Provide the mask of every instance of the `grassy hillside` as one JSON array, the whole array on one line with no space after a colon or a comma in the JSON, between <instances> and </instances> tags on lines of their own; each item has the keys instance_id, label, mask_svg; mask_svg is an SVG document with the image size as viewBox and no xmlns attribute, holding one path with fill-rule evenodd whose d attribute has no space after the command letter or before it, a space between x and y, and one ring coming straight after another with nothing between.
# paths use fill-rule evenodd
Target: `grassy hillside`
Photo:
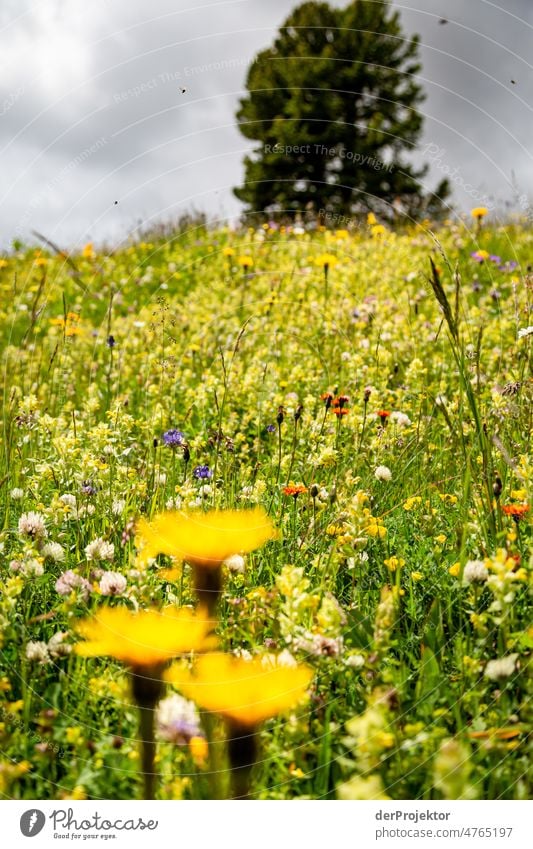
<instances>
[{"instance_id":1,"label":"grassy hillside","mask_svg":"<svg viewBox=\"0 0 533 849\"><path fill-rule=\"evenodd\" d=\"M396 233L372 221L355 230L309 233L264 227L256 231L199 230L171 239L99 254L90 246L70 256L30 248L0 260L4 425L1 440L0 628L3 636L0 675L0 792L11 798L134 798L141 794L138 716L125 667L111 657L82 658L74 649L79 621L101 609L196 604L190 566L166 555L143 557L135 523L174 508L186 512L264 506L280 536L225 566L217 632L222 651L263 658L265 668L308 664L314 672L309 697L259 726L260 750L250 789L255 798L522 798L528 795L528 731L531 727L531 680L526 671L531 648L529 518L531 394L530 230L518 226L496 229L449 223L435 235L424 227ZM212 717L203 722L170 684L158 716L159 798L213 796L213 769L224 771L224 726Z\"/></svg>"}]
</instances>

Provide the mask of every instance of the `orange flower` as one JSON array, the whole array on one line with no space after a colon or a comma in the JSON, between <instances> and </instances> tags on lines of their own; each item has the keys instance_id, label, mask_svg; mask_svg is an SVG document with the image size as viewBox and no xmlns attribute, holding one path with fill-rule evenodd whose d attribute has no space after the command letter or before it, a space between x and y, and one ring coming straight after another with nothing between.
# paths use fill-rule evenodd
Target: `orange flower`
<instances>
[{"instance_id":1,"label":"orange flower","mask_svg":"<svg viewBox=\"0 0 533 849\"><path fill-rule=\"evenodd\" d=\"M390 416L390 412L382 409L383 410L378 410L376 414L381 420L383 422Z\"/></svg>"},{"instance_id":2,"label":"orange flower","mask_svg":"<svg viewBox=\"0 0 533 849\"><path fill-rule=\"evenodd\" d=\"M296 498L299 494L306 493L309 489L304 485L300 484L300 485L291 484L283 487L283 494L288 496L292 496Z\"/></svg>"},{"instance_id":3,"label":"orange flower","mask_svg":"<svg viewBox=\"0 0 533 849\"><path fill-rule=\"evenodd\" d=\"M517 522L527 514L529 510L529 505L525 504L510 504L506 505L502 505L502 510L506 515L510 516Z\"/></svg>"}]
</instances>

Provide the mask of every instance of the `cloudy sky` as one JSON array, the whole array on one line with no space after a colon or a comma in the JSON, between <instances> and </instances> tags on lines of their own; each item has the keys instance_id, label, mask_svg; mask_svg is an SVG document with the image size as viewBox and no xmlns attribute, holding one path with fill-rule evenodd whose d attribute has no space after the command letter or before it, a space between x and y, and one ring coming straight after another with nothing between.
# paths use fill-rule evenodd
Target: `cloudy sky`
<instances>
[{"instance_id":1,"label":"cloudy sky","mask_svg":"<svg viewBox=\"0 0 533 849\"><path fill-rule=\"evenodd\" d=\"M242 159L250 144L237 131L234 119L237 100L242 94L247 65L258 50L270 43L276 30L296 3L286 0L14 0L0 0L0 112L0 244L5 247L15 235L25 238L34 228L65 245L75 246L90 240L118 240L142 224L176 216L193 207L225 221L238 215L239 206L230 189L242 180ZM497 209L520 205L517 196L533 196L533 67L530 47L533 33L533 0L408 0L394 3L401 11L406 31L421 33L423 64L421 80L427 92L424 138L420 155L433 166L429 186L451 171L456 205L464 210L483 201Z\"/></svg>"}]
</instances>

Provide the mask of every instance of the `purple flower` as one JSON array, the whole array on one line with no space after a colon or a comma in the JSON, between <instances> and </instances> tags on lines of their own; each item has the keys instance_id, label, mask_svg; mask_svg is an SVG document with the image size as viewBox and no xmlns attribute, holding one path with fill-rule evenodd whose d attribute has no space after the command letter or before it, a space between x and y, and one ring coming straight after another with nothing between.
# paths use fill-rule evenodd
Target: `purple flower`
<instances>
[{"instance_id":1,"label":"purple flower","mask_svg":"<svg viewBox=\"0 0 533 849\"><path fill-rule=\"evenodd\" d=\"M497 264L501 263L501 257L497 255L490 255L489 260Z\"/></svg>"},{"instance_id":2,"label":"purple flower","mask_svg":"<svg viewBox=\"0 0 533 849\"><path fill-rule=\"evenodd\" d=\"M276 428L277 427L273 424L270 424L266 426L266 430L270 433L275 432Z\"/></svg>"},{"instance_id":3,"label":"purple flower","mask_svg":"<svg viewBox=\"0 0 533 849\"><path fill-rule=\"evenodd\" d=\"M518 266L518 262L514 261L508 261L500 266L499 265L499 270L505 272L511 272L515 270Z\"/></svg>"},{"instance_id":4,"label":"purple flower","mask_svg":"<svg viewBox=\"0 0 533 849\"><path fill-rule=\"evenodd\" d=\"M210 466L204 465L199 465L194 469L193 474L196 479L208 479L212 478L212 472L209 467Z\"/></svg>"},{"instance_id":5,"label":"purple flower","mask_svg":"<svg viewBox=\"0 0 533 849\"><path fill-rule=\"evenodd\" d=\"M163 441L165 445L170 446L182 446L184 439L184 434L180 431L176 429L170 429L163 434Z\"/></svg>"},{"instance_id":6,"label":"purple flower","mask_svg":"<svg viewBox=\"0 0 533 849\"><path fill-rule=\"evenodd\" d=\"M86 480L82 482L81 491L83 494L91 496L96 495L97 489L91 482Z\"/></svg>"}]
</instances>

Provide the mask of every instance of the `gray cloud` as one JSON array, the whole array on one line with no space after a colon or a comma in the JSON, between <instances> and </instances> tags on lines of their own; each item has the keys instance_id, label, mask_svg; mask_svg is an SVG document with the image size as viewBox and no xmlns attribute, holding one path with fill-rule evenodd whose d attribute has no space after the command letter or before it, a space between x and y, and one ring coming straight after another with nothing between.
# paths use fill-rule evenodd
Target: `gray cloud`
<instances>
[{"instance_id":1,"label":"gray cloud","mask_svg":"<svg viewBox=\"0 0 533 849\"><path fill-rule=\"evenodd\" d=\"M276 30L295 4L287 0L221 0L194 5L192 0L157 0L151 4L137 0L3 0L0 15L3 48L0 84L0 146L3 177L0 192L3 213L0 237L5 246L15 234L25 237L33 227L64 243L77 244L92 239L119 239L141 222L176 215L194 206L226 220L237 215L240 209L230 190L242 179L242 157L251 144L241 137L234 122L236 103L242 92L247 67L258 50L269 44ZM418 157L432 163L430 185L450 172L458 205L465 209L484 195L499 208L513 199L513 175L521 194L530 192L533 182L533 166L531 157L533 68L527 60L533 25L531 0L506 0L506 10L487 0L412 0L393 4L401 10L406 32L421 32L424 68L421 77L428 96L423 108L426 117L424 141ZM443 14L450 23L438 24Z\"/></svg>"}]
</instances>

